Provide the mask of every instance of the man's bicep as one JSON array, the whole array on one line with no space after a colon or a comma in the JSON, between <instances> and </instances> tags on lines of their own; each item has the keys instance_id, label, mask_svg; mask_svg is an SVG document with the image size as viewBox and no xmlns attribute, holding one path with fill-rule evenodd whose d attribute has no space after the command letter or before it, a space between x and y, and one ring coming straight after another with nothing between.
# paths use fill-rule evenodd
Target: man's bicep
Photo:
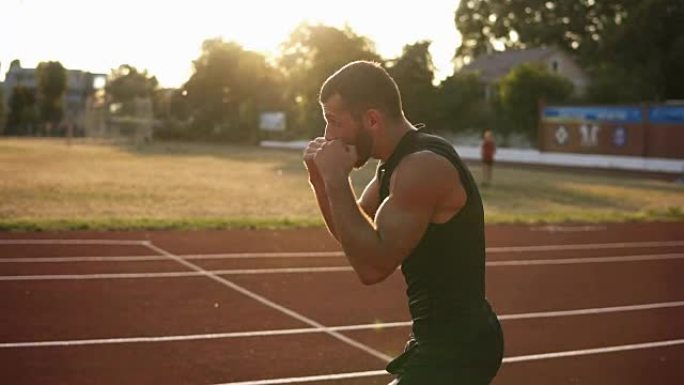
<instances>
[{"instance_id":1,"label":"man's bicep","mask_svg":"<svg viewBox=\"0 0 684 385\"><path fill-rule=\"evenodd\" d=\"M380 199L379 182L375 176L368 184L364 189L362 193L360 198L358 199L358 203L368 217L373 218L376 216L376 213L380 204Z\"/></svg>"},{"instance_id":2,"label":"man's bicep","mask_svg":"<svg viewBox=\"0 0 684 385\"><path fill-rule=\"evenodd\" d=\"M388 261L395 267L402 263L405 258L415 249L425 232L429 224L431 217L431 212L428 207L420 202L409 202L404 200L400 197L390 195L388 199L383 202L377 213L375 220L378 235L386 246L387 250L387 257L392 261Z\"/></svg>"},{"instance_id":3,"label":"man's bicep","mask_svg":"<svg viewBox=\"0 0 684 385\"><path fill-rule=\"evenodd\" d=\"M433 218L437 204L446 190L446 182L449 169L439 156L428 152L413 154L404 159L397 168L392 176L390 187L390 194L387 200L381 204L375 220L377 233L385 247L387 253L394 264L398 265L413 251L420 241Z\"/></svg>"}]
</instances>

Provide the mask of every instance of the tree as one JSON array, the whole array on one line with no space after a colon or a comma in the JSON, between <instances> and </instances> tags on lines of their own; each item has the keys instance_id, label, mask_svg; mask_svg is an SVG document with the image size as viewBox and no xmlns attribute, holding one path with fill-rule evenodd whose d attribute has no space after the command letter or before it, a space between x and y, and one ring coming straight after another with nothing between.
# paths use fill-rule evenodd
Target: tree
<instances>
[{"instance_id":1,"label":"tree","mask_svg":"<svg viewBox=\"0 0 684 385\"><path fill-rule=\"evenodd\" d=\"M10 62L10 69L15 68L21 68L21 61L19 59L15 59Z\"/></svg>"},{"instance_id":2,"label":"tree","mask_svg":"<svg viewBox=\"0 0 684 385\"><path fill-rule=\"evenodd\" d=\"M463 37L463 42L456 55L461 63L487 52L496 42L507 49L513 49L543 46L557 46L574 56L592 74L593 84L588 93L590 102L621 102L674 99L684 98L684 33L684 2L669 0L579 0L573 1L551 0L463 0L456 11L455 22Z\"/></svg>"},{"instance_id":3,"label":"tree","mask_svg":"<svg viewBox=\"0 0 684 385\"><path fill-rule=\"evenodd\" d=\"M52 126L57 126L63 118L63 97L67 87L67 72L60 62L51 61L49 62L42 62L37 66L38 88L38 94L40 117L41 122L46 123L48 134Z\"/></svg>"},{"instance_id":4,"label":"tree","mask_svg":"<svg viewBox=\"0 0 684 385\"><path fill-rule=\"evenodd\" d=\"M370 40L355 33L348 27L342 29L321 25L312 25L304 23L299 25L291 34L288 40L282 44L279 66L286 77L287 87L286 94L291 106L291 115L294 115L293 123L304 133L309 136L317 136L321 134L324 123L318 102L318 96L321 85L331 74L347 63L357 60L368 60L380 62L381 58L375 52L374 44Z\"/></svg>"},{"instance_id":5,"label":"tree","mask_svg":"<svg viewBox=\"0 0 684 385\"><path fill-rule=\"evenodd\" d=\"M550 72L545 67L532 64L524 64L516 67L499 82L499 97L507 123L503 130L506 134L514 131L526 134L530 140L536 138L538 118L538 104L540 100L552 103L559 103L567 101L573 93L573 83L565 78Z\"/></svg>"},{"instance_id":6,"label":"tree","mask_svg":"<svg viewBox=\"0 0 684 385\"><path fill-rule=\"evenodd\" d=\"M219 38L203 41L201 57L194 61L194 73L182 88L194 121L194 128L198 136L217 136L230 140L254 140L257 134L256 128L260 111L265 109L280 108L282 103L281 84L280 76L275 69L270 66L263 55L243 49L238 43L226 42Z\"/></svg>"},{"instance_id":7,"label":"tree","mask_svg":"<svg viewBox=\"0 0 684 385\"><path fill-rule=\"evenodd\" d=\"M481 129L489 127L493 124L493 119L491 106L485 99L485 86L478 73L470 73L457 73L451 76L440 83L438 90L438 98L437 109L438 117L441 126L453 131L461 131L469 129Z\"/></svg>"},{"instance_id":8,"label":"tree","mask_svg":"<svg viewBox=\"0 0 684 385\"><path fill-rule=\"evenodd\" d=\"M648 79L643 77L639 70L634 68L627 68L608 62L597 65L591 72L591 82L588 86L585 99L592 103L605 104L628 103L635 103L658 99L658 92L652 78Z\"/></svg>"},{"instance_id":9,"label":"tree","mask_svg":"<svg viewBox=\"0 0 684 385\"><path fill-rule=\"evenodd\" d=\"M0 133L4 132L5 105L4 91L3 87L0 87Z\"/></svg>"},{"instance_id":10,"label":"tree","mask_svg":"<svg viewBox=\"0 0 684 385\"><path fill-rule=\"evenodd\" d=\"M422 41L404 46L402 55L397 59L391 62L388 67L388 71L395 80L400 90L405 114L411 120L424 123L430 128L436 123L435 116L436 89L433 83L435 69L429 49L431 42L427 41Z\"/></svg>"},{"instance_id":11,"label":"tree","mask_svg":"<svg viewBox=\"0 0 684 385\"><path fill-rule=\"evenodd\" d=\"M13 89L9 99L9 112L6 127L6 133L10 135L31 135L38 121L38 114L36 108L36 98L35 91L30 88L22 86L16 86Z\"/></svg>"},{"instance_id":12,"label":"tree","mask_svg":"<svg viewBox=\"0 0 684 385\"><path fill-rule=\"evenodd\" d=\"M139 71L136 67L126 64L122 64L117 68L112 70L105 88L106 93L114 103L120 103L124 104L130 102L136 97L150 97L158 85L157 79L146 71L148 70Z\"/></svg>"},{"instance_id":13,"label":"tree","mask_svg":"<svg viewBox=\"0 0 684 385\"><path fill-rule=\"evenodd\" d=\"M596 94L610 94L611 88L619 98L623 94L630 96L628 100L615 98L604 100L609 102L677 99L684 99L684 27L684 2L667 0L642 0L632 7L624 23L608 37L598 53L598 63L593 72L595 83L590 91Z\"/></svg>"},{"instance_id":14,"label":"tree","mask_svg":"<svg viewBox=\"0 0 684 385\"><path fill-rule=\"evenodd\" d=\"M572 1L560 0L462 0L455 14L455 25L462 35L462 43L457 52L457 58L462 59L475 57L487 52L493 43L501 43L506 49L535 47L545 45L557 46L573 54L583 62L591 61L598 51L602 42L625 22L630 10L642 0L576 0Z\"/></svg>"}]
</instances>

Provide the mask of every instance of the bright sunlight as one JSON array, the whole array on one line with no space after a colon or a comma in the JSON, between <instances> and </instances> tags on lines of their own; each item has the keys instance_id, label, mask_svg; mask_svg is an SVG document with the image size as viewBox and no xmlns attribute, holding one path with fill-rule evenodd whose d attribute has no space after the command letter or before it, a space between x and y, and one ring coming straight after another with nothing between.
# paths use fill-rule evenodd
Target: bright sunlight
<instances>
[{"instance_id":1,"label":"bright sunlight","mask_svg":"<svg viewBox=\"0 0 684 385\"><path fill-rule=\"evenodd\" d=\"M306 21L340 27L347 25L358 34L368 37L375 43L378 53L387 59L399 56L404 45L421 40L432 40L431 51L438 81L453 73L452 57L461 40L453 20L459 0L428 0L413 2L348 0L343 2L295 0L286 1L272 0L231 1L203 0L165 2L124 0L113 1L93 0L3 0L3 21L0 25L0 35L15 37L0 40L0 80L12 60L19 59L24 67L33 67L42 61L59 60L67 68L106 73L124 63L148 70L157 77L162 87L179 87L192 72L192 61L199 56L202 40L213 37L222 37L227 41L236 41L247 49L254 50L271 57L277 55L279 46L299 23Z\"/></svg>"}]
</instances>

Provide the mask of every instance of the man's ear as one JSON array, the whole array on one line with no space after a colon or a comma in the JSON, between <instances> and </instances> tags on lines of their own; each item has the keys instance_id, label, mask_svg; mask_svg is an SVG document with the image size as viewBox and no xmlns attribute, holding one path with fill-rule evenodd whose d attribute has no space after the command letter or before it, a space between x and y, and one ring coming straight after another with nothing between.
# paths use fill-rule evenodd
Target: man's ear
<instances>
[{"instance_id":1,"label":"man's ear","mask_svg":"<svg viewBox=\"0 0 684 385\"><path fill-rule=\"evenodd\" d=\"M377 131L384 123L384 116L379 110L375 109L368 109L364 115L364 123L369 129L373 131Z\"/></svg>"}]
</instances>

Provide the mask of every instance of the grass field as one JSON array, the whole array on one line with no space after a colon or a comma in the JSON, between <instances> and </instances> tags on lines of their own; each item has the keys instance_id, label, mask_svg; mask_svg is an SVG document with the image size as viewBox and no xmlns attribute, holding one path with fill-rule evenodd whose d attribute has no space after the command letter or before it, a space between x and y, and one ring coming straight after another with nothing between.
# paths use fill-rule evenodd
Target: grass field
<instances>
[{"instance_id":1,"label":"grass field","mask_svg":"<svg viewBox=\"0 0 684 385\"><path fill-rule=\"evenodd\" d=\"M235 146L160 142L149 145L134 145L78 141L68 147L63 140L43 139L6 139L0 139L0 230L192 228L295 227L322 225L298 152ZM599 175L585 175L580 172L541 171L500 167L495 170L494 186L482 189L488 223L517 222L600 222L646 220L684 220L684 186L661 180ZM374 172L375 162L352 175L357 192ZM479 166L472 169L476 178L480 177Z\"/></svg>"}]
</instances>

